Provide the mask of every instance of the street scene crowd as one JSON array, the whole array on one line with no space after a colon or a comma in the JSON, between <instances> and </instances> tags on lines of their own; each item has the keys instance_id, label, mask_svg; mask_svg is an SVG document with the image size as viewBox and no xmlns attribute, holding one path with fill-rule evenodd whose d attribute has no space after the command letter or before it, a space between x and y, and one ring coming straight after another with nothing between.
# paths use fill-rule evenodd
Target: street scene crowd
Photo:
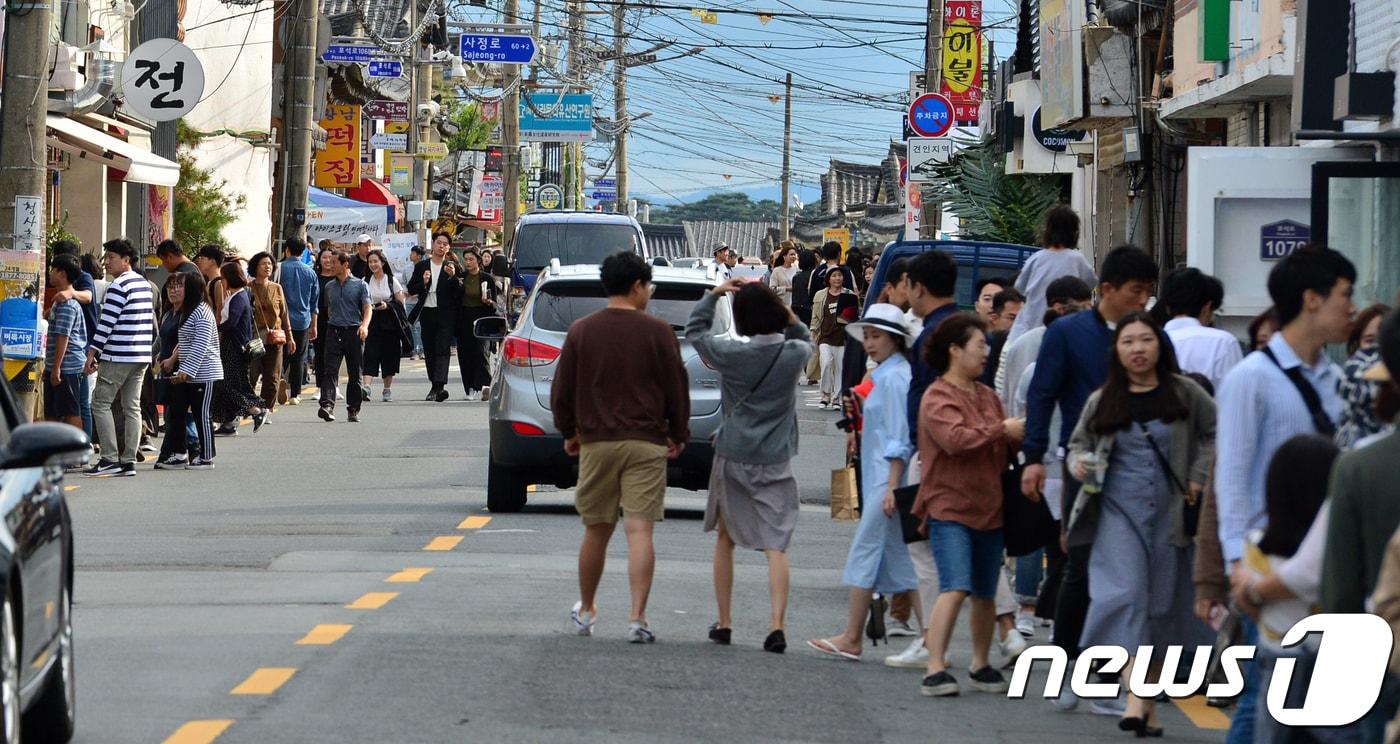
<instances>
[{"instance_id":1,"label":"street scene crowd","mask_svg":"<svg viewBox=\"0 0 1400 744\"><path fill-rule=\"evenodd\" d=\"M1062 205L1045 217L1041 245L1013 281L983 280L968 310L955 301L960 266L941 250L881 263L828 242L817 253L784 241L758 278L733 275L736 253L725 244L714 251L714 288L695 304L683 335L721 379L722 409L703 527L716 535L713 569L716 610L708 640L732 644L735 547L765 554L772 607L762 649L784 654L791 571L787 554L798 525L799 490L791 464L798 450L801 387L817 386L816 409L838 411L848 436L848 461L833 463L833 514L847 504L856 522L840 583L849 590L845 618L831 618L834 634L804 640L803 650L845 663L867 659L866 640L911 639L883 664L923 670L920 692L932 698L1009 689L1003 672L1044 629L1071 660L1088 646L1156 647L1148 677L1160 676L1166 646L1255 645L1240 696L1211 704L1234 707L1228 741L1381 741L1400 700L1398 678L1388 678L1371 713L1353 726L1305 732L1279 725L1266 710L1272 670L1285 659L1297 668L1288 700L1302 700L1317 646L1282 646L1283 633L1310 613L1375 612L1400 629L1400 438L1392 425L1400 406L1400 315L1385 305L1354 307L1355 267L1336 250L1308 245L1277 262L1267 279L1274 307L1254 320L1244 341L1212 325L1228 288L1195 268L1163 269L1137 246L1116 247L1094 268L1077 249L1080 219ZM423 355L432 401L445 402L453 345L467 402L490 396L490 345L475 335L474 322L503 311L494 253L452 249L450 236L438 233L402 278L366 235L350 250L285 240L280 261L264 252L243 263L215 246L201 247L192 261L174 240L156 250L168 277L159 288L140 274L131 242L108 241L99 267L69 243L52 246L44 416L87 429L98 451L85 476L133 476L150 451L156 469L211 469L219 436L265 427L280 405L298 406L314 372L319 418L359 422L374 377L381 380L380 402L391 402L402 359ZM570 629L590 636L603 616L595 601L610 540L620 518L627 541L629 586L626 639L638 644L657 640L646 613L656 557L651 530L664 513L667 463L687 446L690 400L675 328L646 312L653 291L651 263L625 251L600 265L607 306L570 326L550 393L554 422L579 466L576 506L584 525ZM1163 736L1156 699L1085 700L1066 687L1053 704L1066 711L1085 704L1137 737ZM962 617L971 633L970 666L950 668L948 646ZM714 332L720 303L728 305L735 333ZM1133 662L1107 677L1128 680Z\"/></svg>"}]
</instances>

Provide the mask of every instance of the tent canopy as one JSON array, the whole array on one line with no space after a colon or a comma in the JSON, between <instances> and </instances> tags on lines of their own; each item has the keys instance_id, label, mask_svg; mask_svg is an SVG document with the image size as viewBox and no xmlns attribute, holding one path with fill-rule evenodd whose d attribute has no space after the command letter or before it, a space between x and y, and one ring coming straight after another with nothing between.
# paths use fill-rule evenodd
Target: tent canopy
<instances>
[{"instance_id":1,"label":"tent canopy","mask_svg":"<svg viewBox=\"0 0 1400 744\"><path fill-rule=\"evenodd\" d=\"M360 233L368 233L379 243L386 231L386 225L393 222L394 207L390 206L360 202L313 187L309 191L306 216L308 238L313 243L326 239L342 243L351 243Z\"/></svg>"}]
</instances>

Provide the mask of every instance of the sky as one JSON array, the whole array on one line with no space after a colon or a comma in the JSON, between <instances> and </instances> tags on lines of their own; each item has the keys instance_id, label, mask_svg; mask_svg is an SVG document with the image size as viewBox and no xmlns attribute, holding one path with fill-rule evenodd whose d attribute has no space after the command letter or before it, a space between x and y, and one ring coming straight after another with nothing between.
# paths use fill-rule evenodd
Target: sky
<instances>
[{"instance_id":1,"label":"sky","mask_svg":"<svg viewBox=\"0 0 1400 744\"><path fill-rule=\"evenodd\" d=\"M831 158L873 164L885 158L890 138L901 138L901 119L906 108L909 71L922 68L926 3L891 0L719 0L714 4L693 6L678 0L650 0L659 7L627 9L628 52L641 52L667 40L675 43L657 52L659 63L628 68L629 115L650 114L630 125L629 142L630 193L686 202L717 188L751 191L778 185L781 178L784 75L794 73L792 166L794 191L809 199L819 192L819 179ZM984 24L1003 27L991 35L999 58L1011 52L1012 0L984 0ZM593 88L595 115L611 117L613 110L612 63L605 63L584 81ZM589 37L598 46L612 46L611 0L587 4ZM564 0L542 0L542 36L564 35ZM596 141L587 147L589 159L610 161L612 142ZM703 23L690 8L714 11L716 23ZM667 59L699 45L701 53L678 59ZM531 13L533 0L521 0L522 12ZM773 12L766 23L756 13Z\"/></svg>"}]
</instances>

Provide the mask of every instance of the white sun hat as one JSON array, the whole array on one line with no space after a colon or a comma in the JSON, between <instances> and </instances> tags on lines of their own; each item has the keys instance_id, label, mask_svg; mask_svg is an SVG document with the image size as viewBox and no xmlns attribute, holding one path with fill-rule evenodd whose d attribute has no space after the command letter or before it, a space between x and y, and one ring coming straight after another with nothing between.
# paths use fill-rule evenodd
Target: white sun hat
<instances>
[{"instance_id":1,"label":"white sun hat","mask_svg":"<svg viewBox=\"0 0 1400 744\"><path fill-rule=\"evenodd\" d=\"M904 312L894 305L886 303L878 303L868 307L864 317L859 321L848 325L846 331L854 340L863 341L864 337L864 328L869 327L903 337L909 341L913 341L915 337L905 323Z\"/></svg>"}]
</instances>

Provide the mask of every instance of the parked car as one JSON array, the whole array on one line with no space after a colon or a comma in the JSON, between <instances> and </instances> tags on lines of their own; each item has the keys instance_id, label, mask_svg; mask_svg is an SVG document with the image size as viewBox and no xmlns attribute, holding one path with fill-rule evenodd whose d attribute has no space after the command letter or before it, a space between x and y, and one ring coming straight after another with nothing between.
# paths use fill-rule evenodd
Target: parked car
<instances>
[{"instance_id":1,"label":"parked car","mask_svg":"<svg viewBox=\"0 0 1400 744\"><path fill-rule=\"evenodd\" d=\"M76 699L72 607L74 555L72 524L63 489L64 468L85 462L90 445L84 432L70 425L50 422L28 424L7 382L0 380L0 511L4 516L4 526L0 528L0 568L3 572L4 594L0 609L0 734L5 744L16 744L21 741L63 743L72 739L76 721Z\"/></svg>"},{"instance_id":2,"label":"parked car","mask_svg":"<svg viewBox=\"0 0 1400 744\"><path fill-rule=\"evenodd\" d=\"M938 240L934 241L898 241L887 244L880 256L873 279L867 291L866 306L875 301L884 287L889 265L898 258L912 257L930 250L941 250L951 254L959 267L955 296L958 305L971 309L976 303L975 288L980 279L990 277L1002 279L1009 288L1030 255L1040 249L1036 247L995 242L962 240Z\"/></svg>"},{"instance_id":3,"label":"parked car","mask_svg":"<svg viewBox=\"0 0 1400 744\"><path fill-rule=\"evenodd\" d=\"M708 260L700 257L679 257L671 260L671 265L676 268L699 269L704 268L704 263Z\"/></svg>"},{"instance_id":4,"label":"parked car","mask_svg":"<svg viewBox=\"0 0 1400 744\"><path fill-rule=\"evenodd\" d=\"M511 318L518 317L539 273L555 259L564 265L600 265L604 258L623 250L632 250L646 259L650 258L640 224L629 215L589 212L548 211L525 214L517 223L512 244L509 250L511 294L508 312Z\"/></svg>"},{"instance_id":5,"label":"parked car","mask_svg":"<svg viewBox=\"0 0 1400 744\"><path fill-rule=\"evenodd\" d=\"M566 489L577 483L578 462L563 451L563 438L555 428L550 403L551 387L567 331L572 322L605 306L607 301L598 266L554 266L541 273L522 315L508 335L506 319L495 317L477 321L477 337L502 340L502 350L490 389L489 425L490 443L486 505L493 512L517 512L526 504L528 485L547 484ZM668 485L691 490L707 489L713 453L711 441L720 423L720 378L682 336L693 305L715 286L714 280L690 269L653 268L654 291L647 311L669 323L675 330L690 383L690 439L678 460L669 462ZM728 298L724 298L716 314L715 333L733 333Z\"/></svg>"}]
</instances>

